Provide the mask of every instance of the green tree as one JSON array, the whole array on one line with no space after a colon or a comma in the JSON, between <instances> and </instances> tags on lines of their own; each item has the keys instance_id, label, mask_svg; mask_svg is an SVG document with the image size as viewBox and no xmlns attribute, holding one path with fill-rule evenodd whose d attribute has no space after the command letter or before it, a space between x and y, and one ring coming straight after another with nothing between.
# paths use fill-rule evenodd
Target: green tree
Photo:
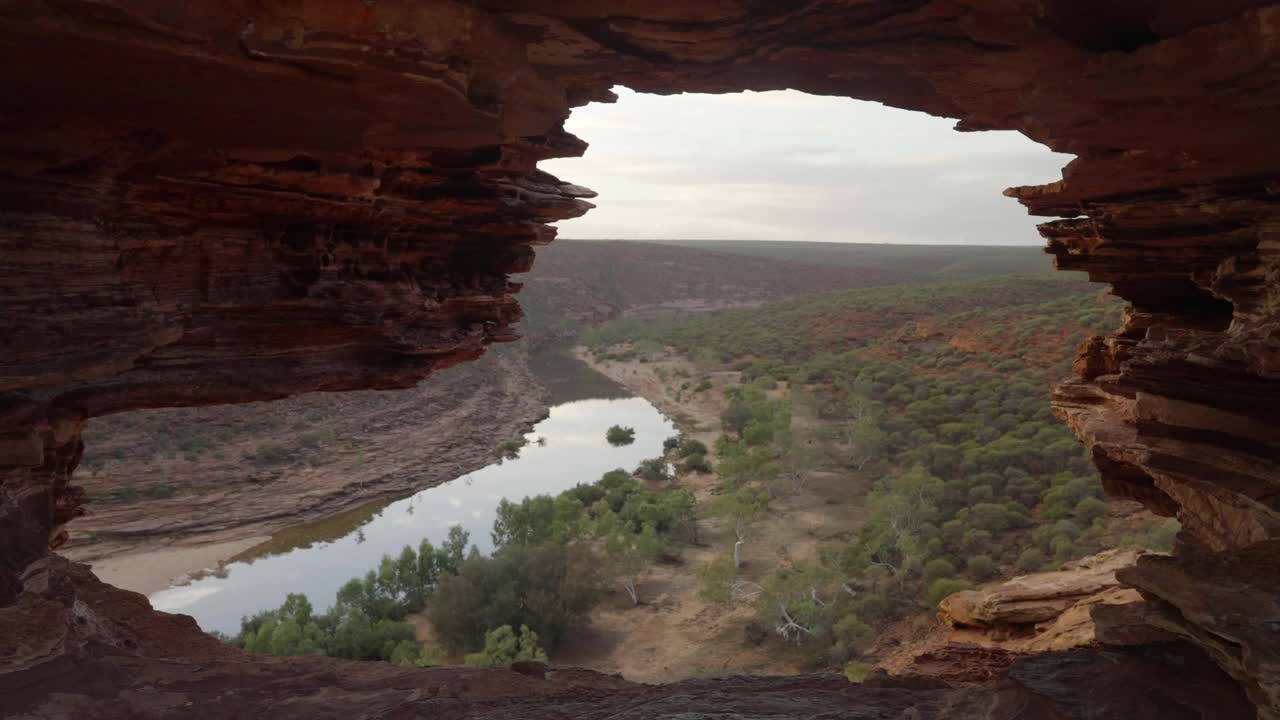
<instances>
[{"instance_id":1,"label":"green tree","mask_svg":"<svg viewBox=\"0 0 1280 720\"><path fill-rule=\"evenodd\" d=\"M584 508L572 495L562 494L553 498L547 495L526 498L519 503L513 503L505 499L499 502L492 533L493 544L499 548L512 544L533 545L548 543L566 544L576 539L582 533L584 520Z\"/></svg>"},{"instance_id":2,"label":"green tree","mask_svg":"<svg viewBox=\"0 0 1280 720\"><path fill-rule=\"evenodd\" d=\"M976 555L971 557L967 560L966 567L967 573L976 580L981 581L988 579L996 574L996 568L994 562L988 555Z\"/></svg>"},{"instance_id":3,"label":"green tree","mask_svg":"<svg viewBox=\"0 0 1280 720\"><path fill-rule=\"evenodd\" d=\"M972 589L973 585L963 580L949 578L942 578L936 580L930 584L926 593L925 600L930 607L935 607L940 603L942 599L952 594L966 590Z\"/></svg>"},{"instance_id":4,"label":"green tree","mask_svg":"<svg viewBox=\"0 0 1280 720\"><path fill-rule=\"evenodd\" d=\"M651 482L668 482L671 478L668 464L664 458L659 457L642 460L635 472L636 475L645 480Z\"/></svg>"},{"instance_id":5,"label":"green tree","mask_svg":"<svg viewBox=\"0 0 1280 720\"><path fill-rule=\"evenodd\" d=\"M529 625L552 649L564 637L569 628L578 623L600 597L602 563L589 548L579 543L566 546L548 544L536 546L509 545L490 557L478 556L466 559L460 566L458 574L443 578L432 597L428 610L434 627L443 643L454 651L474 649L482 645L487 630L505 625Z\"/></svg>"},{"instance_id":6,"label":"green tree","mask_svg":"<svg viewBox=\"0 0 1280 720\"><path fill-rule=\"evenodd\" d=\"M940 558L936 558L928 561L923 567L922 577L925 583L930 584L938 579L953 576L956 572L956 568L950 561Z\"/></svg>"},{"instance_id":7,"label":"green tree","mask_svg":"<svg viewBox=\"0 0 1280 720\"><path fill-rule=\"evenodd\" d=\"M849 464L856 469L861 470L869 463L879 460L883 453L886 445L886 436L879 426L878 421L873 415L855 419L846 424L844 431L844 440L848 450Z\"/></svg>"},{"instance_id":8,"label":"green tree","mask_svg":"<svg viewBox=\"0 0 1280 720\"><path fill-rule=\"evenodd\" d=\"M692 454L685 457L680 466L682 472L688 473L709 474L713 472L713 468L706 458L704 454Z\"/></svg>"},{"instance_id":9,"label":"green tree","mask_svg":"<svg viewBox=\"0 0 1280 720\"><path fill-rule=\"evenodd\" d=\"M472 667L506 667L517 661L533 661L544 662L548 659L545 651L540 647L537 634L521 624L519 635L515 633L510 625L503 625L486 633L483 650L465 655L465 665Z\"/></svg>"},{"instance_id":10,"label":"green tree","mask_svg":"<svg viewBox=\"0 0 1280 720\"><path fill-rule=\"evenodd\" d=\"M465 556L467 546L469 542L469 533L460 526L454 525L449 530L446 539L436 553L436 565L439 575L456 574Z\"/></svg>"},{"instance_id":11,"label":"green tree","mask_svg":"<svg viewBox=\"0 0 1280 720\"><path fill-rule=\"evenodd\" d=\"M833 570L818 563L797 563L781 569L770 577L756 600L757 608L776 620L776 631L785 639L800 644L814 640L826 640L833 626L836 597L831 590L838 582Z\"/></svg>"},{"instance_id":12,"label":"green tree","mask_svg":"<svg viewBox=\"0 0 1280 720\"><path fill-rule=\"evenodd\" d=\"M686 458L692 455L705 455L709 452L707 446L702 442L693 438L682 438L679 443L679 454L681 458Z\"/></svg>"},{"instance_id":13,"label":"green tree","mask_svg":"<svg viewBox=\"0 0 1280 720\"><path fill-rule=\"evenodd\" d=\"M1023 573L1038 572L1047 562L1047 557L1038 548L1027 548L1021 552L1016 561L1016 568Z\"/></svg>"},{"instance_id":14,"label":"green tree","mask_svg":"<svg viewBox=\"0 0 1280 720\"><path fill-rule=\"evenodd\" d=\"M635 606L641 602L637 589L638 578L642 571L655 561L663 551L664 544L652 525L645 525L640 533L632 533L625 529L620 529L606 537L605 547L615 572L620 579L624 588Z\"/></svg>"},{"instance_id":15,"label":"green tree","mask_svg":"<svg viewBox=\"0 0 1280 720\"><path fill-rule=\"evenodd\" d=\"M1093 497L1086 497L1079 501L1074 510L1075 518L1082 523L1088 525L1103 518L1106 513L1106 504L1102 501Z\"/></svg>"},{"instance_id":16,"label":"green tree","mask_svg":"<svg viewBox=\"0 0 1280 720\"><path fill-rule=\"evenodd\" d=\"M728 603L732 598L733 582L737 577L737 573L732 557L726 555L717 557L700 568L698 574L703 583L699 594L707 601L717 603Z\"/></svg>"},{"instance_id":17,"label":"green tree","mask_svg":"<svg viewBox=\"0 0 1280 720\"><path fill-rule=\"evenodd\" d=\"M721 518L728 524L734 534L733 553L733 568L741 568L741 548L747 540L749 528L762 517L767 508L768 496L745 486L741 486L718 496L712 503L712 513Z\"/></svg>"},{"instance_id":18,"label":"green tree","mask_svg":"<svg viewBox=\"0 0 1280 720\"><path fill-rule=\"evenodd\" d=\"M445 665L448 661L444 650L438 645L428 643L418 644L409 640L403 640L395 645L388 658L388 662L398 665L410 667L436 667Z\"/></svg>"}]
</instances>

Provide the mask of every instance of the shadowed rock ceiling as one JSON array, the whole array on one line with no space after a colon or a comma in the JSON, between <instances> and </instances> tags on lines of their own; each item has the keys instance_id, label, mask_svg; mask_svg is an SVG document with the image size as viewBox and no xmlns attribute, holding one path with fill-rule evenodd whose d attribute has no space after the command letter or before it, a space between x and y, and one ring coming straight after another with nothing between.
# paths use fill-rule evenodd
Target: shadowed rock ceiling
<instances>
[{"instance_id":1,"label":"shadowed rock ceiling","mask_svg":"<svg viewBox=\"0 0 1280 720\"><path fill-rule=\"evenodd\" d=\"M913 706L921 717L1219 717L1233 706L1205 655L1240 684L1263 717L1280 717L1280 243L1280 6L1254 0L812 0L560 1L262 0L174 3L157 0L20 0L0 4L0 605L0 708L17 717L162 717L199 714L199 707L282 717L454 715L501 715L522 700L530 716L646 715L728 707L754 696L762 713L897 717ZM202 635L188 620L151 612L142 597L101 586L86 570L49 553L83 503L71 477L83 451L78 432L89 417L135 408L254 401L316 390L404 387L516 335L518 284L509 281L555 233L547 223L584 214L594 193L535 169L538 160L582 154L587 144L562 130L571 107L611 99L614 84L654 93L788 89L865 99L958 119L958 130L1013 129L1076 158L1057 182L1007 191L1037 216L1059 269L1084 271L1132 304L1121 329L1083 345L1075 374L1056 391L1055 408L1092 452L1107 491L1182 520L1179 552L1119 573L1144 598L1097 618L1104 649L1021 661L987 686L957 688L882 679L880 687L838 686L821 679L701 681L654 691L589 673L410 671L305 659L246 658ZM1183 682L1191 668L1203 693Z\"/></svg>"}]
</instances>

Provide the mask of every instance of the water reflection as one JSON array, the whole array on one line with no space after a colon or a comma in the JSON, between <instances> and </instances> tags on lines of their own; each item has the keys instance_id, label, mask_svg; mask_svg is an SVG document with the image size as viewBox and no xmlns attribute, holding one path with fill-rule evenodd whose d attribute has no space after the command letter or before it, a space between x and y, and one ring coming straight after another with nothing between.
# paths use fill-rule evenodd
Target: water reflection
<instances>
[{"instance_id":1,"label":"water reflection","mask_svg":"<svg viewBox=\"0 0 1280 720\"><path fill-rule=\"evenodd\" d=\"M662 441L675 432L673 425L642 398L578 400L554 406L546 419L536 425L518 459L491 465L461 478L396 502L371 504L321 521L288 530L227 563L217 574L153 594L151 600L156 609L193 615L204 629L235 634L242 616L280 605L288 592L305 592L317 610L330 607L337 589L347 580L374 568L383 554L396 554L406 543L415 546L425 537L438 545L453 524L469 530L473 542L486 552L492 548L490 533L498 501L561 491L581 482L591 482L613 468L634 469L641 460L661 454ZM614 423L636 428L636 443L617 448L605 442L605 430Z\"/></svg>"}]
</instances>

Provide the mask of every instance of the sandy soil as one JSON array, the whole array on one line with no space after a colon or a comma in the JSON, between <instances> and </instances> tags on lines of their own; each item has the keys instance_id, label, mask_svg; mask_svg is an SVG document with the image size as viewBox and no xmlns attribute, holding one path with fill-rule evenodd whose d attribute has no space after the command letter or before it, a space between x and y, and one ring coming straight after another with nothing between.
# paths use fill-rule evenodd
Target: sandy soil
<instances>
[{"instance_id":1,"label":"sandy soil","mask_svg":"<svg viewBox=\"0 0 1280 720\"><path fill-rule=\"evenodd\" d=\"M224 561L268 539L266 536L256 536L237 540L199 544L188 544L151 551L116 554L94 562L91 567L100 580L117 587L145 594L156 592L178 583L184 578L206 571L213 571Z\"/></svg>"},{"instance_id":2,"label":"sandy soil","mask_svg":"<svg viewBox=\"0 0 1280 720\"><path fill-rule=\"evenodd\" d=\"M704 544L687 547L679 564L658 564L645 573L637 586L643 603L635 608L620 588L591 614L590 624L553 655L554 663L620 673L631 681L668 682L684 678L742 673L783 674L802 671L799 657L773 635L756 645L747 639L746 625L758 615L749 605L724 606L701 599L698 569L729 549L728 534L713 517L699 520L699 540ZM753 527L743 553L743 577L762 582L784 562L814 558L820 543L852 535L864 521L860 502L866 491L866 481L840 472L814 472L803 490L775 498L765 519ZM703 375L690 362L669 353L656 362L596 360L579 349L577 357L649 401L676 421L683 431L713 449L720 432L720 415L728 406L722 389L739 381L737 372L710 372L712 390L675 399L681 384L691 379L694 386ZM713 475L682 474L677 481L694 492L701 515L717 491L718 479Z\"/></svg>"}]
</instances>

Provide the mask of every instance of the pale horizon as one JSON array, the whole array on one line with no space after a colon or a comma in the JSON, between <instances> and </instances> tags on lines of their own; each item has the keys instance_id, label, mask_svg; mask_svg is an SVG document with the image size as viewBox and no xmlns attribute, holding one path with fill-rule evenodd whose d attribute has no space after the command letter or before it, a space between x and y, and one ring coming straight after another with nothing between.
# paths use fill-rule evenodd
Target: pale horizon
<instances>
[{"instance_id":1,"label":"pale horizon","mask_svg":"<svg viewBox=\"0 0 1280 720\"><path fill-rule=\"evenodd\" d=\"M544 161L538 166L564 180L596 190L595 207L583 217L556 223L560 239L646 241L681 240L997 246L1043 246L1035 226L1048 219L1029 216L1018 202L1001 194L1006 187L1049 183L1061 179L1061 169L1073 156L1055 153L1015 132L959 133L953 121L867 102L784 91L722 95L647 95L615 87L620 99L614 104L593 104L574 110L565 128L590 144L584 157Z\"/></svg>"}]
</instances>

